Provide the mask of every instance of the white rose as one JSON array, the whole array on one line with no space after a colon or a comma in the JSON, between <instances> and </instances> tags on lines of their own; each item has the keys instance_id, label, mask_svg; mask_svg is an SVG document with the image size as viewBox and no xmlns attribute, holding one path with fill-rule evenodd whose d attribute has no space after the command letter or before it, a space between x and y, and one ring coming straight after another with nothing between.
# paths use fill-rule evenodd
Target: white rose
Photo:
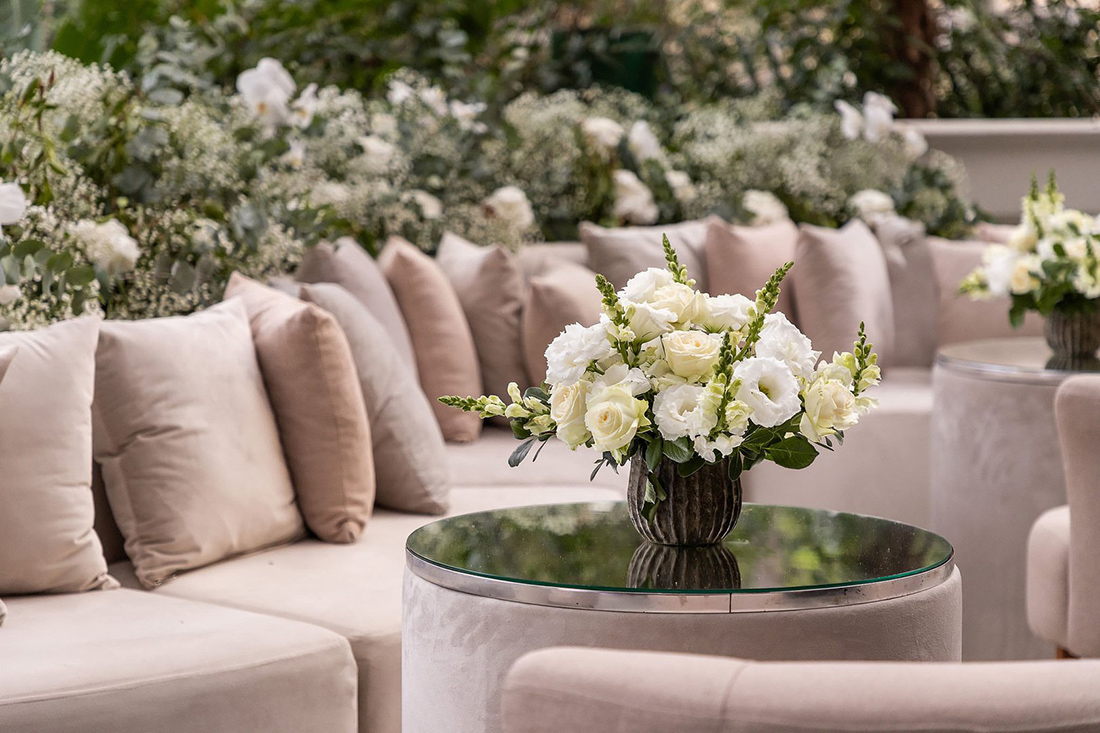
<instances>
[{"instance_id":1,"label":"white rose","mask_svg":"<svg viewBox=\"0 0 1100 733\"><path fill-rule=\"evenodd\" d=\"M651 387L648 377L641 369L636 367L632 368L620 363L609 367L600 375L593 380L590 391L594 391L605 387L618 386L628 389L634 397L650 391Z\"/></svg>"},{"instance_id":2,"label":"white rose","mask_svg":"<svg viewBox=\"0 0 1100 733\"><path fill-rule=\"evenodd\" d=\"M15 285L5 285L0 286L0 306L8 305L18 300L22 297L21 289Z\"/></svg>"},{"instance_id":3,"label":"white rose","mask_svg":"<svg viewBox=\"0 0 1100 733\"><path fill-rule=\"evenodd\" d=\"M811 341L781 313L771 313L766 316L755 350L756 356L774 358L787 364L795 376L808 379L812 375L821 353L812 349Z\"/></svg>"},{"instance_id":4,"label":"white rose","mask_svg":"<svg viewBox=\"0 0 1100 733\"><path fill-rule=\"evenodd\" d=\"M396 152L396 148L390 143L376 135L369 135L358 138L357 142L363 150L367 169L373 171L387 169Z\"/></svg>"},{"instance_id":5,"label":"white rose","mask_svg":"<svg viewBox=\"0 0 1100 733\"><path fill-rule=\"evenodd\" d=\"M738 331L748 322L750 311L754 305L754 301L740 294L711 296L708 301L707 310L707 317L703 324L708 329L714 331Z\"/></svg>"},{"instance_id":6,"label":"white rose","mask_svg":"<svg viewBox=\"0 0 1100 733\"><path fill-rule=\"evenodd\" d=\"M0 183L0 227L17 223L23 217L28 206L28 201L21 187L15 183Z\"/></svg>"},{"instance_id":7,"label":"white rose","mask_svg":"<svg viewBox=\"0 0 1100 733\"><path fill-rule=\"evenodd\" d=\"M633 333L634 340L646 342L664 333L672 331L678 315L670 310L657 308L646 303L635 303L627 305L626 310L630 329Z\"/></svg>"},{"instance_id":8,"label":"white rose","mask_svg":"<svg viewBox=\"0 0 1100 733\"><path fill-rule=\"evenodd\" d=\"M708 435L717 424L717 415L708 411L702 403L702 399L706 391L704 387L697 385L676 385L658 393L654 398L654 420L663 438L673 440L683 437L693 438Z\"/></svg>"},{"instance_id":9,"label":"white rose","mask_svg":"<svg viewBox=\"0 0 1100 733\"><path fill-rule=\"evenodd\" d=\"M676 321L684 325L692 325L704 321L707 315L707 296L684 284L673 282L656 289L647 302L655 308L671 311L677 315Z\"/></svg>"},{"instance_id":10,"label":"white rose","mask_svg":"<svg viewBox=\"0 0 1100 733\"><path fill-rule=\"evenodd\" d=\"M647 121L636 121L631 127L628 137L628 147L639 162L643 163L649 160L661 160L664 156L664 151L659 141Z\"/></svg>"},{"instance_id":11,"label":"white rose","mask_svg":"<svg viewBox=\"0 0 1100 733\"><path fill-rule=\"evenodd\" d=\"M523 190L515 186L506 186L496 190L484 200L483 204L492 214L518 229L525 230L534 225L535 219L530 202Z\"/></svg>"},{"instance_id":12,"label":"white rose","mask_svg":"<svg viewBox=\"0 0 1100 733\"><path fill-rule=\"evenodd\" d=\"M594 447L601 452L609 452L618 457L634 438L638 430L650 424L646 414L649 405L645 400L634 397L629 388L617 385L596 390L590 395L585 416L585 424L592 436Z\"/></svg>"},{"instance_id":13,"label":"white rose","mask_svg":"<svg viewBox=\"0 0 1100 733\"><path fill-rule=\"evenodd\" d=\"M1006 243L1010 248L1018 252L1023 253L1034 251L1038 242L1038 236L1034 227L1029 224L1022 224L1011 231Z\"/></svg>"},{"instance_id":14,"label":"white rose","mask_svg":"<svg viewBox=\"0 0 1100 733\"><path fill-rule=\"evenodd\" d=\"M580 124L582 132L589 143L597 147L609 150L616 148L623 136L624 130L620 124L606 117L592 117L584 119Z\"/></svg>"},{"instance_id":15,"label":"white rose","mask_svg":"<svg viewBox=\"0 0 1100 733\"><path fill-rule=\"evenodd\" d=\"M698 331L675 331L662 337L666 361L674 374L689 381L699 381L710 377L718 360L723 340L722 336Z\"/></svg>"},{"instance_id":16,"label":"white rose","mask_svg":"<svg viewBox=\"0 0 1100 733\"><path fill-rule=\"evenodd\" d=\"M689 203L695 200L699 196L695 187L687 173L676 170L668 170L665 174L665 178L675 197L680 203Z\"/></svg>"},{"instance_id":17,"label":"white rose","mask_svg":"<svg viewBox=\"0 0 1100 733\"><path fill-rule=\"evenodd\" d=\"M884 192L872 189L864 189L853 195L848 202L848 207L854 212L856 216L869 224L873 225L896 213L894 203L891 197Z\"/></svg>"},{"instance_id":18,"label":"white rose","mask_svg":"<svg viewBox=\"0 0 1100 733\"><path fill-rule=\"evenodd\" d=\"M859 137L863 124L863 119L861 113L854 107L850 104L842 100L836 100L834 106L841 118L841 130L842 134L846 139L853 140Z\"/></svg>"},{"instance_id":19,"label":"white rose","mask_svg":"<svg viewBox=\"0 0 1100 733\"><path fill-rule=\"evenodd\" d=\"M588 382L583 380L570 384L557 384L550 391L550 414L557 426L556 436L572 449L587 442L589 434L584 422L588 389Z\"/></svg>"},{"instance_id":20,"label":"white rose","mask_svg":"<svg viewBox=\"0 0 1100 733\"><path fill-rule=\"evenodd\" d=\"M570 325L548 345L545 354L547 361L547 382L552 385L571 384L581 379L591 364L612 354L614 350L607 337L607 327L603 322L588 328L576 323Z\"/></svg>"},{"instance_id":21,"label":"white rose","mask_svg":"<svg viewBox=\"0 0 1100 733\"><path fill-rule=\"evenodd\" d=\"M751 225L760 226L783 221L789 219L789 212L787 208L776 196L769 192L757 190L749 190L744 193L742 200L742 208L752 215Z\"/></svg>"},{"instance_id":22,"label":"white rose","mask_svg":"<svg viewBox=\"0 0 1100 733\"><path fill-rule=\"evenodd\" d=\"M236 87L245 103L257 118L270 128L288 121L288 106L296 87L292 78L279 61L271 58L262 58L255 68L241 72L236 81Z\"/></svg>"},{"instance_id":23,"label":"white rose","mask_svg":"<svg viewBox=\"0 0 1100 733\"><path fill-rule=\"evenodd\" d=\"M813 381L804 392L805 412L800 420L799 431L811 441L819 441L825 437L847 429L855 425L859 418L856 402L849 385L836 379L820 378Z\"/></svg>"},{"instance_id":24,"label":"white rose","mask_svg":"<svg viewBox=\"0 0 1100 733\"><path fill-rule=\"evenodd\" d=\"M1005 297L1010 294L1012 277L1019 255L1007 246L994 244L986 247L982 254L983 266L987 288L993 297Z\"/></svg>"},{"instance_id":25,"label":"white rose","mask_svg":"<svg viewBox=\"0 0 1100 733\"><path fill-rule=\"evenodd\" d=\"M1084 237L1075 237L1064 242L1063 246L1067 257L1074 260L1082 260L1086 258L1089 252L1089 247L1088 240Z\"/></svg>"},{"instance_id":26,"label":"white rose","mask_svg":"<svg viewBox=\"0 0 1100 733\"><path fill-rule=\"evenodd\" d=\"M886 96L873 92L867 92L863 99L863 112L865 123L864 135L865 139L871 142L878 142L890 132L893 126L893 116L898 111L893 102Z\"/></svg>"},{"instance_id":27,"label":"white rose","mask_svg":"<svg viewBox=\"0 0 1100 733\"><path fill-rule=\"evenodd\" d=\"M649 302L657 289L673 283L673 276L666 268L650 268L638 273L629 279L619 294L621 298L632 303Z\"/></svg>"},{"instance_id":28,"label":"white rose","mask_svg":"<svg viewBox=\"0 0 1100 733\"><path fill-rule=\"evenodd\" d=\"M69 226L69 232L82 246L87 257L101 270L113 276L127 272L133 269L140 255L138 244L129 234L125 226L116 220L112 219L101 224L91 220L81 220Z\"/></svg>"},{"instance_id":29,"label":"white rose","mask_svg":"<svg viewBox=\"0 0 1100 733\"><path fill-rule=\"evenodd\" d=\"M1033 273L1041 271L1041 259L1036 255L1026 255L1016 260L1011 271L1009 286L1011 293L1018 295L1029 293L1039 287L1040 281Z\"/></svg>"},{"instance_id":30,"label":"white rose","mask_svg":"<svg viewBox=\"0 0 1100 733\"><path fill-rule=\"evenodd\" d=\"M798 381L785 363L770 357L751 357L737 364L734 368L734 378L742 381L736 397L752 411L752 421L763 427L774 427L790 419L801 410Z\"/></svg>"},{"instance_id":31,"label":"white rose","mask_svg":"<svg viewBox=\"0 0 1100 733\"><path fill-rule=\"evenodd\" d=\"M652 192L632 171L620 169L613 172L614 194L614 200L612 214L616 219L629 223L639 225L649 225L655 223L659 216L659 210L654 200Z\"/></svg>"},{"instance_id":32,"label":"white rose","mask_svg":"<svg viewBox=\"0 0 1100 733\"><path fill-rule=\"evenodd\" d=\"M303 91L291 106L290 117L290 123L301 129L305 129L309 127L313 120L317 106L317 84L311 82Z\"/></svg>"},{"instance_id":33,"label":"white rose","mask_svg":"<svg viewBox=\"0 0 1100 733\"><path fill-rule=\"evenodd\" d=\"M441 218L443 211L442 202L436 197L422 190L413 190L409 194L415 204L419 207L421 214L425 219L432 220Z\"/></svg>"}]
</instances>

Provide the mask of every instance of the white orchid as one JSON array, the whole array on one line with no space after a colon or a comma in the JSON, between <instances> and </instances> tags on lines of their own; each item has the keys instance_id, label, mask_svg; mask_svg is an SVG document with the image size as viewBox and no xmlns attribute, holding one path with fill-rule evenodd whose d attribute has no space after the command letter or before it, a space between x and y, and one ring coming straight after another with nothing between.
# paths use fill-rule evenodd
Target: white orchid
<instances>
[{"instance_id":1,"label":"white orchid","mask_svg":"<svg viewBox=\"0 0 1100 733\"><path fill-rule=\"evenodd\" d=\"M628 146L635 158L642 163L651 160L664 160L664 151L657 137L647 121L637 121L631 126L628 136Z\"/></svg>"},{"instance_id":2,"label":"white orchid","mask_svg":"<svg viewBox=\"0 0 1100 733\"><path fill-rule=\"evenodd\" d=\"M840 117L841 133L846 139L851 140L857 139L860 135L863 125L863 116L854 106L842 100L838 100L833 104Z\"/></svg>"},{"instance_id":3,"label":"white orchid","mask_svg":"<svg viewBox=\"0 0 1100 733\"><path fill-rule=\"evenodd\" d=\"M873 92L868 92L864 95L863 102L864 132L865 139L871 142L878 142L887 136L892 130L894 123L894 116L897 112L897 107L887 96Z\"/></svg>"},{"instance_id":4,"label":"white orchid","mask_svg":"<svg viewBox=\"0 0 1100 733\"><path fill-rule=\"evenodd\" d=\"M289 116L289 105L296 88L295 83L290 75L279 61L271 58L263 58L258 62L257 66L241 73L236 80L236 88L247 106L264 125L270 128L287 123Z\"/></svg>"},{"instance_id":5,"label":"white orchid","mask_svg":"<svg viewBox=\"0 0 1100 733\"><path fill-rule=\"evenodd\" d=\"M317 84L311 83L306 87L295 101L291 104L290 119L291 124L301 129L306 129L311 125L317 108Z\"/></svg>"}]
</instances>

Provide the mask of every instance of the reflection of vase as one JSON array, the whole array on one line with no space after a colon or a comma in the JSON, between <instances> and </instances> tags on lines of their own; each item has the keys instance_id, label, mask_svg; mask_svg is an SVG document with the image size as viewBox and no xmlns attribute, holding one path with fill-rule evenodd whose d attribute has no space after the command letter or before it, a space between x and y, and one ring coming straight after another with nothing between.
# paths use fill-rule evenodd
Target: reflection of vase
<instances>
[{"instance_id":1,"label":"reflection of vase","mask_svg":"<svg viewBox=\"0 0 1100 733\"><path fill-rule=\"evenodd\" d=\"M1045 369L1064 371L1097 373L1095 372L1100 372L1100 359L1093 355L1085 355L1059 354L1055 353L1045 364Z\"/></svg>"},{"instance_id":2,"label":"reflection of vase","mask_svg":"<svg viewBox=\"0 0 1100 733\"><path fill-rule=\"evenodd\" d=\"M738 563L734 554L723 544L695 547L676 547L643 542L636 550L630 563L628 584L631 588L695 590L737 590L742 586Z\"/></svg>"},{"instance_id":3,"label":"reflection of vase","mask_svg":"<svg viewBox=\"0 0 1100 733\"><path fill-rule=\"evenodd\" d=\"M1056 356L1094 357L1100 348L1100 312L1086 313L1077 312L1067 313L1056 310L1046 318L1044 330L1046 341Z\"/></svg>"},{"instance_id":4,"label":"reflection of vase","mask_svg":"<svg viewBox=\"0 0 1100 733\"><path fill-rule=\"evenodd\" d=\"M728 476L728 461L723 461L713 465L707 464L690 476L684 477L679 474L677 464L664 457L653 474L668 497L658 502L650 518L645 511L645 498L649 472L644 459L640 455L632 459L628 488L628 510L634 526L645 539L663 545L688 546L711 545L721 542L733 528L740 515L742 504L742 490L740 480L730 480Z\"/></svg>"}]
</instances>

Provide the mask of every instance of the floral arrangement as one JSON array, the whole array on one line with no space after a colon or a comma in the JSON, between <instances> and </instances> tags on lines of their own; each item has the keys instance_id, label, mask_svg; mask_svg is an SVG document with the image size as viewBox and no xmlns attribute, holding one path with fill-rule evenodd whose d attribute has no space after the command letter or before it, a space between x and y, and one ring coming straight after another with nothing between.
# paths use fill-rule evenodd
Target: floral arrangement
<instances>
[{"instance_id":1,"label":"floral arrangement","mask_svg":"<svg viewBox=\"0 0 1100 733\"><path fill-rule=\"evenodd\" d=\"M983 264L968 275L960 285L960 292L978 299L1011 297L1010 319L1013 325L1021 325L1026 311L1037 311L1046 317L1055 312L1091 314L1096 313L1100 297L1100 225L1094 217L1077 210L1066 208L1053 176L1042 191L1034 179L1029 193L1023 200L1021 223L1011 234L1006 244L990 244L983 253Z\"/></svg>"},{"instance_id":2,"label":"floral arrangement","mask_svg":"<svg viewBox=\"0 0 1100 733\"><path fill-rule=\"evenodd\" d=\"M726 461L731 481L764 459L795 469L810 466L821 448L828 449L875 404L865 392L880 381L880 369L862 328L851 353L834 354L831 361L821 361L808 338L781 313L772 313L790 263L780 268L752 300L742 295L710 296L696 290L666 237L664 241L668 269L652 268L636 275L618 293L602 275L596 280L604 301L600 322L589 327L573 323L547 347L547 383L521 394L516 384L510 384L508 405L498 396L440 398L443 403L487 417L508 417L516 437L523 441L508 461L513 467L523 460L535 445L555 437L573 449L586 445L601 454L592 477L605 465L617 467L638 456L649 468L646 503L652 510L667 494L653 472L664 458L679 464L679 475L688 476L707 465Z\"/></svg>"}]
</instances>

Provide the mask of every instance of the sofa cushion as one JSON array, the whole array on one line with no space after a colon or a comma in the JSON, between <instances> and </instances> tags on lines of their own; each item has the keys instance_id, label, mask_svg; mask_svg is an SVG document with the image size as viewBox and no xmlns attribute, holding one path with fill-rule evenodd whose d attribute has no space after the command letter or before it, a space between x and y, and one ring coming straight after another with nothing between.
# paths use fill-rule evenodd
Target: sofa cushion
<instances>
[{"instance_id":1,"label":"sofa cushion","mask_svg":"<svg viewBox=\"0 0 1100 733\"><path fill-rule=\"evenodd\" d=\"M329 284L302 285L302 297L332 314L346 333L357 368L362 392L371 425L376 478L376 502L379 506L402 511L435 514L446 512L450 482L445 463L444 440L431 408L416 379L392 347L385 329L361 303L340 286Z\"/></svg>"},{"instance_id":2,"label":"sofa cushion","mask_svg":"<svg viewBox=\"0 0 1100 733\"><path fill-rule=\"evenodd\" d=\"M893 357L894 321L889 278L884 255L877 239L862 221L854 220L840 229L803 225L796 252L797 266L792 269L799 327L812 341L815 348L828 358L835 352L850 351L861 321L865 323L867 336L885 365Z\"/></svg>"},{"instance_id":3,"label":"sofa cushion","mask_svg":"<svg viewBox=\"0 0 1100 733\"><path fill-rule=\"evenodd\" d=\"M662 242L663 235L667 235L680 261L701 290L706 290L708 284L704 254L705 239L710 218L699 220L654 226L607 228L588 222L580 224L580 236L588 250L588 266L596 272L602 274L617 288L622 288L633 275L651 267L664 268L666 263Z\"/></svg>"},{"instance_id":4,"label":"sofa cushion","mask_svg":"<svg viewBox=\"0 0 1100 733\"><path fill-rule=\"evenodd\" d=\"M297 273L298 280L305 283L327 282L337 284L343 287L364 304L385 328L394 347L410 369L416 370L416 361L410 335L400 308L392 290L377 262L356 242L350 238L342 238L333 245L324 243L307 250Z\"/></svg>"},{"instance_id":5,"label":"sofa cushion","mask_svg":"<svg viewBox=\"0 0 1100 733\"><path fill-rule=\"evenodd\" d=\"M545 352L550 343L570 324L594 325L598 320L602 309L602 298L595 284L595 273L583 266L568 262L559 262L550 266L546 271L530 280L528 294L523 316L523 348L527 371L533 383L541 384L545 380L546 366Z\"/></svg>"},{"instance_id":6,"label":"sofa cushion","mask_svg":"<svg viewBox=\"0 0 1100 733\"><path fill-rule=\"evenodd\" d=\"M85 317L26 333L0 333L0 350L17 349L0 386L0 594L82 591L112 586L98 537L93 530L94 511L91 493L92 413L98 321Z\"/></svg>"},{"instance_id":7,"label":"sofa cushion","mask_svg":"<svg viewBox=\"0 0 1100 733\"><path fill-rule=\"evenodd\" d=\"M1062 506L1046 511L1035 521L1028 538L1026 583L1027 617L1030 630L1038 637L1064 648L1069 648L1069 604L1070 506Z\"/></svg>"},{"instance_id":8,"label":"sofa cushion","mask_svg":"<svg viewBox=\"0 0 1100 733\"><path fill-rule=\"evenodd\" d=\"M713 295L724 294L741 294L753 300L757 290L763 287L774 271L789 261L794 261L799 232L793 221L787 220L761 226L733 226L716 217L709 221L705 243L705 252L708 275L708 292ZM789 316L791 321L797 321L795 297L792 293L793 276L788 274L775 309Z\"/></svg>"},{"instance_id":9,"label":"sofa cushion","mask_svg":"<svg viewBox=\"0 0 1100 733\"><path fill-rule=\"evenodd\" d=\"M911 367L927 367L932 365L938 342L938 326L940 291L930 246L926 238L923 224L893 215L875 224L875 232L884 253L890 285L895 335L891 365Z\"/></svg>"},{"instance_id":10,"label":"sofa cushion","mask_svg":"<svg viewBox=\"0 0 1100 733\"><path fill-rule=\"evenodd\" d=\"M470 329L457 295L438 264L430 257L405 240L392 236L381 256L381 265L393 289L409 328L416 357L421 385L430 402L445 439L460 442L475 440L481 432L481 420L475 413L466 413L438 402L438 398L445 395L475 396L481 393L482 382L476 349Z\"/></svg>"},{"instance_id":11,"label":"sofa cushion","mask_svg":"<svg viewBox=\"0 0 1100 733\"><path fill-rule=\"evenodd\" d=\"M461 304L474 340L485 394L505 395L510 382L516 382L522 389L530 385L524 364L521 334L521 324L525 286L523 275L515 256L498 246L481 247L449 232L445 232L435 259L453 286Z\"/></svg>"},{"instance_id":12,"label":"sofa cushion","mask_svg":"<svg viewBox=\"0 0 1100 733\"><path fill-rule=\"evenodd\" d=\"M248 556L187 574L155 591L162 594L313 623L348 637L359 669L360 732L365 733L399 733L401 714L401 599L405 557L404 543L409 533L432 520L424 517L378 510L360 541L350 545L333 545L310 540ZM576 501L614 500L618 494L605 489L560 486L521 488L463 488L452 491L452 515L514 506ZM128 564L113 565L123 583L132 586L135 581Z\"/></svg>"},{"instance_id":13,"label":"sofa cushion","mask_svg":"<svg viewBox=\"0 0 1100 733\"><path fill-rule=\"evenodd\" d=\"M542 273L562 262L567 262L586 267L588 266L588 250L582 242L560 242L532 243L526 244L518 251L516 258L526 279L529 279Z\"/></svg>"},{"instance_id":14,"label":"sofa cushion","mask_svg":"<svg viewBox=\"0 0 1100 733\"><path fill-rule=\"evenodd\" d=\"M375 477L370 429L358 375L346 336L335 318L324 310L234 273L226 289L226 298L241 297L248 312L258 359L274 412L300 510L308 527L323 541L352 542L360 536L374 505Z\"/></svg>"},{"instance_id":15,"label":"sofa cushion","mask_svg":"<svg viewBox=\"0 0 1100 733\"><path fill-rule=\"evenodd\" d=\"M95 420L95 459L101 464L110 505L142 584L153 588L178 573L232 556L301 538L304 528L280 445L277 427L263 384L243 302L233 299L194 316L103 323L96 363L94 416Z\"/></svg>"},{"instance_id":16,"label":"sofa cushion","mask_svg":"<svg viewBox=\"0 0 1100 733\"><path fill-rule=\"evenodd\" d=\"M48 730L52 733L232 733L254 731L293 733L309 730L349 733L356 727L356 668L346 640L317 626L129 590L102 593L10 599L11 614L0 638L0 729L8 733L29 733Z\"/></svg>"}]
</instances>

